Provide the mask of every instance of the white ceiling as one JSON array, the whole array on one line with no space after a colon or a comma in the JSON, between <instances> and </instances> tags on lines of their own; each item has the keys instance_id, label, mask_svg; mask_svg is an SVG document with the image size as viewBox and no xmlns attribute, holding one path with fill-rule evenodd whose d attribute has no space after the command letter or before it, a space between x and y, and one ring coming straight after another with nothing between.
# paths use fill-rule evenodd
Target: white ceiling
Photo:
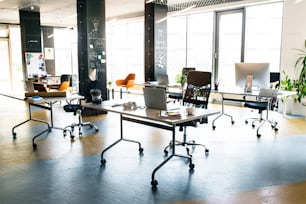
<instances>
[{"instance_id":1,"label":"white ceiling","mask_svg":"<svg viewBox=\"0 0 306 204\"><path fill-rule=\"evenodd\" d=\"M0 23L19 24L19 9L28 9L32 6L34 6L36 11L39 9L41 17L41 25L48 25L68 27L69 26L76 26L76 0L0 0ZM131 15L138 16L144 13L144 0L106 0L106 18L110 19L116 16L120 16Z\"/></svg>"},{"instance_id":2,"label":"white ceiling","mask_svg":"<svg viewBox=\"0 0 306 204\"><path fill-rule=\"evenodd\" d=\"M19 24L19 9L26 9L30 10L30 7L34 7L34 10L40 12L41 21L41 25L48 26L75 27L77 22L76 17L76 4L77 0L0 0L0 23ZM148 1L160 4L168 5L168 11L175 11L183 9L192 6L200 7L219 4L233 2L246 1L248 0L151 0L105 0L106 10L106 21L114 18L131 17L136 17L143 16L144 12L144 3ZM263 0L256 0L261 1Z\"/></svg>"}]
</instances>

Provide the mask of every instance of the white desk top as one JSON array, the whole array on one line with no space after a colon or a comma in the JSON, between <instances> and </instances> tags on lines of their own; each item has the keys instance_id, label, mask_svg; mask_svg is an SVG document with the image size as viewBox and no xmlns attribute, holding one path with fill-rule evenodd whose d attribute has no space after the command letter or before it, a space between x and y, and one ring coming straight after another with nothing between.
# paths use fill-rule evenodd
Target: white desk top
<instances>
[{"instance_id":1,"label":"white desk top","mask_svg":"<svg viewBox=\"0 0 306 204\"><path fill-rule=\"evenodd\" d=\"M117 104L116 101L103 101L102 104L94 104L90 103L82 104L82 106L93 109L112 112L122 114L128 116L134 117L161 122L171 125L174 125L182 123L199 119L212 115L217 114L220 112L218 111L214 111L205 109L197 108L196 109L195 113L192 115L187 115L186 111L185 110L186 107L182 106L180 108L181 113L181 117L180 118L174 117L176 118L170 118L160 117L160 110L154 109L149 109L142 107L131 110L126 110L121 106L112 107L112 105Z\"/></svg>"}]
</instances>

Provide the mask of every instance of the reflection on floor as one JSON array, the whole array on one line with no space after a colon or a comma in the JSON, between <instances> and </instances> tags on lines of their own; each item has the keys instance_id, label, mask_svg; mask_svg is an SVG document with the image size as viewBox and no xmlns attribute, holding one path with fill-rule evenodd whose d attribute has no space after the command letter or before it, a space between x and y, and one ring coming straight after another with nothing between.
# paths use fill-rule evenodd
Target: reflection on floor
<instances>
[{"instance_id":1,"label":"reflection on floor","mask_svg":"<svg viewBox=\"0 0 306 204\"><path fill-rule=\"evenodd\" d=\"M17 139L12 141L11 127L27 118L27 108L24 102L0 96L0 111L1 115L0 126L0 183L1 187L0 196L1 203L149 203L306 203L306 198L304 192L306 188L306 156L304 152L306 148L306 121L300 118L292 119L286 119L276 112L270 115L279 121L279 132L275 134L269 126L264 127L261 139L257 139L256 130L245 124L243 118L258 114L240 107L226 106L225 110L234 116L235 124L231 125L229 118L223 117L216 122L216 130L212 131L211 122L214 117L210 118L209 123L198 127L188 129L189 138L205 144L210 148L210 154L206 157L202 148L197 146L193 152L195 170L190 172L186 160L175 158L165 165L156 175L159 184L157 190L153 190L150 183L152 170L165 158L163 148L171 138L171 134L166 131L128 122L124 127L124 137L140 140L144 148L144 155L138 155L138 147L134 144L122 142L105 154L106 163L105 167L100 167L100 154L103 148L118 139L120 133L119 126L119 116L111 113L83 118L94 122L99 128L98 134L85 128L82 139L77 137L73 143L69 137L63 137L62 131L56 130L44 135L36 140L38 146L36 151L32 150L31 137L43 127L39 123L31 122L16 129ZM64 112L62 108L63 104L56 104L54 114L56 126L65 126L77 120L73 114ZM47 119L50 115L46 111L35 110L34 116ZM220 109L219 105L211 104L209 108ZM185 153L184 148L178 148L179 153Z\"/></svg>"}]
</instances>

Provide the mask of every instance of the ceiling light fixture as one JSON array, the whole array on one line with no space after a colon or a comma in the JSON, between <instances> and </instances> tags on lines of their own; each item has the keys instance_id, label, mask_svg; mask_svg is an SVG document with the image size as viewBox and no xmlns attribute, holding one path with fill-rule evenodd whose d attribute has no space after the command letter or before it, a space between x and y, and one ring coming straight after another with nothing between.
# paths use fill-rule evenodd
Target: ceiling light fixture
<instances>
[{"instance_id":1,"label":"ceiling light fixture","mask_svg":"<svg viewBox=\"0 0 306 204\"><path fill-rule=\"evenodd\" d=\"M295 0L294 4L297 4L303 1L304 0Z\"/></svg>"}]
</instances>

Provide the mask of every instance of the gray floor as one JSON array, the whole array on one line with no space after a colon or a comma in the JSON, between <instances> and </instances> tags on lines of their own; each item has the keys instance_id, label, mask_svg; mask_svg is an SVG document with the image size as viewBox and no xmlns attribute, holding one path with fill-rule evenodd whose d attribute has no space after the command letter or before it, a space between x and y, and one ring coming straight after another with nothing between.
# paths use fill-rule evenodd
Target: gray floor
<instances>
[{"instance_id":1,"label":"gray floor","mask_svg":"<svg viewBox=\"0 0 306 204\"><path fill-rule=\"evenodd\" d=\"M274 137L262 137L259 141L255 135L234 135L240 128L232 128L228 135L217 136L208 134L201 138L207 144L210 150L209 156L205 157L202 147L196 147L193 158L195 166L194 172L189 170L186 160L179 158L174 158L157 172L156 177L159 183L158 189L151 189L151 172L165 157L161 147L168 143L161 144L157 147L152 137L147 135L160 130L135 124L131 124L127 126L138 135L132 137L142 142L144 149L144 155L139 155L137 145L130 143L122 142L105 154L106 166L100 166L100 156L70 156L52 160L39 160L32 162L1 164L0 169L0 204L25 203L42 203L46 204L61 203L131 203L135 204L152 203L166 203L181 200L195 199L214 195L221 196L225 194L254 189L267 186L299 182L306 180L306 154L300 154L306 150L306 136ZM110 136L118 133L118 129L111 129L104 128L113 119L111 116L104 120L95 122L100 128L101 134L108 135L105 139L105 145L111 144L117 138ZM38 144L48 137L60 135L59 131L52 131L47 137L43 137L37 140L38 146L37 155L41 150ZM210 126L189 129L191 131L202 135ZM161 130L160 137L164 137L167 142L171 136L167 137L168 132ZM178 149L178 152L184 153L183 149ZM6 150L2 149L0 153L4 154Z\"/></svg>"}]
</instances>

